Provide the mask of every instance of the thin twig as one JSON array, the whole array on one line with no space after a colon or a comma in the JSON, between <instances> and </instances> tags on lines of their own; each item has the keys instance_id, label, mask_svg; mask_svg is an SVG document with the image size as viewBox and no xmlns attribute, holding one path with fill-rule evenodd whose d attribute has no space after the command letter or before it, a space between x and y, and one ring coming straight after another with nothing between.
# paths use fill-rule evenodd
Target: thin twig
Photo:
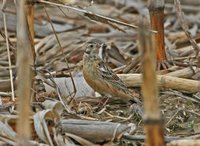
<instances>
[{"instance_id":1,"label":"thin twig","mask_svg":"<svg viewBox=\"0 0 200 146\"><path fill-rule=\"evenodd\" d=\"M10 52L9 46L8 35L7 28L6 19L6 15L3 11L3 16L4 26L6 41L6 45L8 57L9 68L10 80L11 85L12 97L12 101L15 101L14 86L13 80L13 76L11 60L10 55L11 57Z\"/></svg>"},{"instance_id":2,"label":"thin twig","mask_svg":"<svg viewBox=\"0 0 200 146\"><path fill-rule=\"evenodd\" d=\"M184 13L182 11L181 5L179 0L174 0L174 2L176 9L177 16L180 22L181 26L189 40L193 48L195 49L196 53L196 57L197 57L200 51L200 49L196 42L192 37L189 31L188 30L188 25L187 25L184 17Z\"/></svg>"},{"instance_id":3,"label":"thin twig","mask_svg":"<svg viewBox=\"0 0 200 146\"><path fill-rule=\"evenodd\" d=\"M183 95L183 93L176 91L165 91L161 92L169 95L174 95L180 97L184 99L189 100L191 101L199 104L200 102L200 101L197 97L196 99L196 96L191 97Z\"/></svg>"},{"instance_id":4,"label":"thin twig","mask_svg":"<svg viewBox=\"0 0 200 146\"><path fill-rule=\"evenodd\" d=\"M132 28L138 28L138 26L130 24L116 20L102 15L93 13L94 12L84 10L84 9L77 8L70 6L65 5L51 2L49 1L42 0L38 0L36 1L42 3L56 6L70 9L71 10L82 13L86 16L93 20L103 22L101 23L105 23L111 25L112 27L114 26L110 24L110 22L113 23L124 26ZM154 33L157 33L157 31L148 29L147 30Z\"/></svg>"},{"instance_id":5,"label":"thin twig","mask_svg":"<svg viewBox=\"0 0 200 146\"><path fill-rule=\"evenodd\" d=\"M64 54L64 52L63 47L62 47L57 34L56 33L53 25L49 15L47 12L46 8L44 5L44 9L50 23L54 33L59 46L62 52L62 54L66 63L66 64L69 69L69 65L67 60ZM76 89L75 83L71 73L71 71L69 71L70 77L72 81L74 92L75 93L74 96L73 95L69 103L71 102L75 95L77 90Z\"/></svg>"},{"instance_id":6,"label":"thin twig","mask_svg":"<svg viewBox=\"0 0 200 146\"><path fill-rule=\"evenodd\" d=\"M168 121L165 125L167 127L169 124L175 117L181 110L177 110L173 115Z\"/></svg>"},{"instance_id":7,"label":"thin twig","mask_svg":"<svg viewBox=\"0 0 200 146\"><path fill-rule=\"evenodd\" d=\"M9 43L10 49L14 51L16 51L16 49L14 45L10 40L11 39L7 38ZM0 30L0 34L6 41L6 37L4 33Z\"/></svg>"},{"instance_id":8,"label":"thin twig","mask_svg":"<svg viewBox=\"0 0 200 146\"><path fill-rule=\"evenodd\" d=\"M185 110L185 111L195 115L199 117L200 117L200 114L194 111L189 110Z\"/></svg>"},{"instance_id":9,"label":"thin twig","mask_svg":"<svg viewBox=\"0 0 200 146\"><path fill-rule=\"evenodd\" d=\"M140 141L144 142L145 138L145 135L130 135L125 133L125 134L122 135L122 138L125 139L135 141ZM173 137L165 136L165 142L171 142L169 141L180 139L179 137Z\"/></svg>"},{"instance_id":10,"label":"thin twig","mask_svg":"<svg viewBox=\"0 0 200 146\"><path fill-rule=\"evenodd\" d=\"M52 81L54 88L55 88L58 95L60 101L64 107L65 109L68 113L72 113L71 109L70 108L66 103L65 105L65 101L62 99L59 88L56 83L53 77L48 70L45 70L49 73L50 77L51 82Z\"/></svg>"}]
</instances>

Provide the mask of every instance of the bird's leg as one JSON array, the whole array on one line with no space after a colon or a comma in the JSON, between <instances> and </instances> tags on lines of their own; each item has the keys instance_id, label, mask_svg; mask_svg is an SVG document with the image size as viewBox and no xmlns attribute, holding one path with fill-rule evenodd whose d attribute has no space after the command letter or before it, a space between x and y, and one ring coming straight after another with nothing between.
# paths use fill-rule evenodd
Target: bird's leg
<instances>
[{"instance_id":1,"label":"bird's leg","mask_svg":"<svg viewBox=\"0 0 200 146\"><path fill-rule=\"evenodd\" d=\"M110 97L103 94L100 95L103 97L104 97L102 101L96 106L101 107L103 107L101 108L105 107L105 106L108 102L110 98ZM98 94L99 94L99 93L98 92Z\"/></svg>"},{"instance_id":2,"label":"bird's leg","mask_svg":"<svg viewBox=\"0 0 200 146\"><path fill-rule=\"evenodd\" d=\"M105 95L103 96L107 98L106 99L103 103L102 107L104 107L108 102L110 98L110 97L105 96Z\"/></svg>"},{"instance_id":3,"label":"bird's leg","mask_svg":"<svg viewBox=\"0 0 200 146\"><path fill-rule=\"evenodd\" d=\"M130 108L130 112L137 113L135 114L140 116L140 118L141 118L143 114L143 107L141 102L136 98L134 98L134 99L130 101L131 104Z\"/></svg>"},{"instance_id":4,"label":"bird's leg","mask_svg":"<svg viewBox=\"0 0 200 146\"><path fill-rule=\"evenodd\" d=\"M139 105L134 103L134 104L131 105L130 108L132 112L136 113L136 115L137 115L141 118L143 114L143 111L142 106Z\"/></svg>"}]
</instances>

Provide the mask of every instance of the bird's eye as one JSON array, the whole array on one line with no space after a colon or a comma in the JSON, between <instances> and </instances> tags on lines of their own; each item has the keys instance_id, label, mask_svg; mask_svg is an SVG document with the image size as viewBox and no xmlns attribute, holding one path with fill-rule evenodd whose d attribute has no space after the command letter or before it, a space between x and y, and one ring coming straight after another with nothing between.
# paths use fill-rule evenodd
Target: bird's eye
<instances>
[{"instance_id":1,"label":"bird's eye","mask_svg":"<svg viewBox=\"0 0 200 146\"><path fill-rule=\"evenodd\" d=\"M95 46L95 44L88 44L86 48L85 53L90 54L93 50Z\"/></svg>"},{"instance_id":2,"label":"bird's eye","mask_svg":"<svg viewBox=\"0 0 200 146\"><path fill-rule=\"evenodd\" d=\"M91 44L90 43L89 48L93 48L94 46L94 44Z\"/></svg>"}]
</instances>

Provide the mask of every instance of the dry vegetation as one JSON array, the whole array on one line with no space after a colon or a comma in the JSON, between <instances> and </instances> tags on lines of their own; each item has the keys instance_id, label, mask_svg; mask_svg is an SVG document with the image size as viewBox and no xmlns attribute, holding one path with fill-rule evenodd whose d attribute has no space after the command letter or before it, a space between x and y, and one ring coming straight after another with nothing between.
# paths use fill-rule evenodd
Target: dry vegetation
<instances>
[{"instance_id":1,"label":"dry vegetation","mask_svg":"<svg viewBox=\"0 0 200 146\"><path fill-rule=\"evenodd\" d=\"M199 135L200 131L200 57L199 52L200 30L200 4L199 0L192 0L188 4L187 0L166 0L165 4L164 15L155 15L151 10L154 1L132 0L62 0L43 1L45 0L29 1L22 10L23 3L6 0L0 2L1 9L0 14L0 137L0 145L35 145L43 144L63 146L86 145L122 145L126 146L145 145L145 140L147 145L162 145L162 131L164 131L164 140L168 146L181 145L200 145ZM106 55L107 62L113 70L139 98L144 104L145 108L143 119L132 111L136 110L128 103L116 100L98 95L93 90L85 81L82 74L82 58L84 51L83 44L91 38L99 38L108 44ZM157 98L157 87L153 72L156 67L156 71L159 93ZM164 34L160 26L164 17ZM152 22L159 20L158 26ZM141 15L145 25L141 24ZM145 77L145 73L153 75ZM18 137L22 141L15 141ZM142 79L142 71L145 72ZM145 130L148 137L145 137ZM153 138L149 139L148 134Z\"/></svg>"}]
</instances>

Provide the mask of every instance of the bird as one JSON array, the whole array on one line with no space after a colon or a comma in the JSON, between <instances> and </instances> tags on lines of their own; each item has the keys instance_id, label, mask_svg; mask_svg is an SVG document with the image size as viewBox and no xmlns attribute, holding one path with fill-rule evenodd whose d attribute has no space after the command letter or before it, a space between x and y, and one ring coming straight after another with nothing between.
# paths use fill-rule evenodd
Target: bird
<instances>
[{"instance_id":1,"label":"bird","mask_svg":"<svg viewBox=\"0 0 200 146\"><path fill-rule=\"evenodd\" d=\"M84 48L85 49L83 57L83 74L84 78L89 85L90 86L97 92L107 97L113 98L120 99L124 101L132 101L133 103L137 103L141 104L141 103L138 98L134 97L125 84L112 70L107 64L104 60L103 56L101 55L104 50L105 52L105 50L107 46L105 43L98 39L91 39L85 43Z\"/></svg>"}]
</instances>

